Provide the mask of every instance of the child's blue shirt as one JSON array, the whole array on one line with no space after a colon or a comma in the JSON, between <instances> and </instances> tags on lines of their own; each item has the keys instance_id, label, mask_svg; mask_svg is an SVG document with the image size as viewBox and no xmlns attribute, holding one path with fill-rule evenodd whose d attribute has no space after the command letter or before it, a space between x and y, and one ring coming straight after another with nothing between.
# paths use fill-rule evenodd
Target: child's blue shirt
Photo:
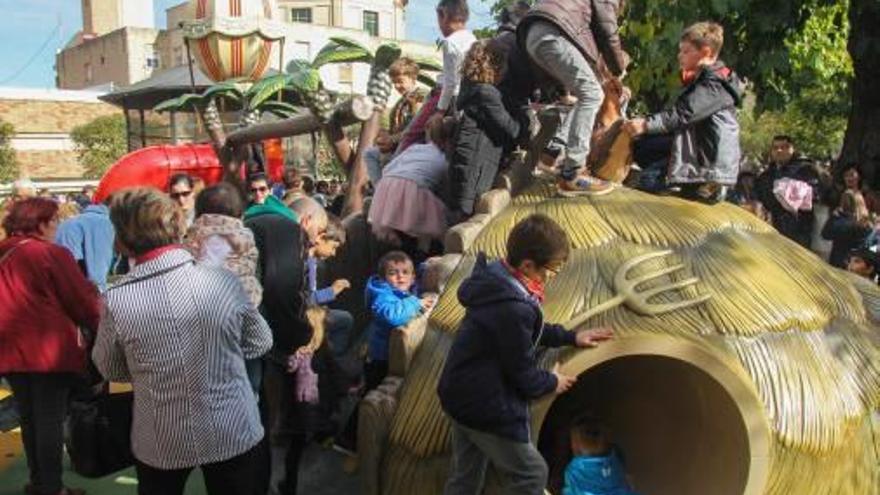
<instances>
[{"instance_id":1,"label":"child's blue shirt","mask_svg":"<svg viewBox=\"0 0 880 495\"><path fill-rule=\"evenodd\" d=\"M565 482L562 495L635 495L628 487L624 467L616 451L612 450L607 456L574 456L566 468L564 478Z\"/></svg>"},{"instance_id":2,"label":"child's blue shirt","mask_svg":"<svg viewBox=\"0 0 880 495\"><path fill-rule=\"evenodd\" d=\"M310 304L323 306L335 301L336 295L331 286L320 289L317 288L317 258L313 256L309 256L306 261L308 289L308 301Z\"/></svg>"}]
</instances>

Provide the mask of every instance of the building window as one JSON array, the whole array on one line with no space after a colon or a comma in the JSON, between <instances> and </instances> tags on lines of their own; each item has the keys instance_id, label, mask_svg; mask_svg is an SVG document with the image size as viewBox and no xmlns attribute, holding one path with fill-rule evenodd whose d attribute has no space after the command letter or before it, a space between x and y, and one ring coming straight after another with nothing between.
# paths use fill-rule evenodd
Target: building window
<instances>
[{"instance_id":1,"label":"building window","mask_svg":"<svg viewBox=\"0 0 880 495\"><path fill-rule=\"evenodd\" d=\"M85 82L87 83L91 83L93 79L93 73L92 66L91 64L87 62L84 66L85 78Z\"/></svg>"},{"instance_id":2,"label":"building window","mask_svg":"<svg viewBox=\"0 0 880 495\"><path fill-rule=\"evenodd\" d=\"M146 59L145 64L147 68L152 69L156 69L160 68L159 57L154 44L145 44Z\"/></svg>"},{"instance_id":3,"label":"building window","mask_svg":"<svg viewBox=\"0 0 880 495\"><path fill-rule=\"evenodd\" d=\"M312 23L313 21L311 8L292 8L290 11L290 21L300 23Z\"/></svg>"},{"instance_id":4,"label":"building window","mask_svg":"<svg viewBox=\"0 0 880 495\"><path fill-rule=\"evenodd\" d=\"M174 66L180 66L185 64L184 51L184 46L173 47Z\"/></svg>"},{"instance_id":5,"label":"building window","mask_svg":"<svg viewBox=\"0 0 880 495\"><path fill-rule=\"evenodd\" d=\"M378 12L365 10L363 13L363 29L367 32L372 36L379 36L379 16Z\"/></svg>"}]
</instances>

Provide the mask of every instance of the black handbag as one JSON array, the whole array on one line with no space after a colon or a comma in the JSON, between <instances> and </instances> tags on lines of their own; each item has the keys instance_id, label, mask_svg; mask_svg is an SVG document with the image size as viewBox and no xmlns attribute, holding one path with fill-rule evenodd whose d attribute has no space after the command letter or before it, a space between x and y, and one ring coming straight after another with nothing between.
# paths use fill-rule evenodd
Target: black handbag
<instances>
[{"instance_id":1,"label":"black handbag","mask_svg":"<svg viewBox=\"0 0 880 495\"><path fill-rule=\"evenodd\" d=\"M71 403L67 422L67 430L66 446L75 473L88 478L100 478L132 466L134 462L130 442L132 418L133 392L101 394L87 400L75 401Z\"/></svg>"}]
</instances>

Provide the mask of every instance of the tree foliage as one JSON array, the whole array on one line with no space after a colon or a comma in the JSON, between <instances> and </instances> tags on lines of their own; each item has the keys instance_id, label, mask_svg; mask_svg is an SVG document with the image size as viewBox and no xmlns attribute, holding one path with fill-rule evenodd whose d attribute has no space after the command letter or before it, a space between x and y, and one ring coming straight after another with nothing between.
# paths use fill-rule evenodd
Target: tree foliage
<instances>
[{"instance_id":1,"label":"tree foliage","mask_svg":"<svg viewBox=\"0 0 880 495\"><path fill-rule=\"evenodd\" d=\"M74 128L71 132L71 138L74 143L79 162L84 170L84 177L92 179L98 179L102 177L108 168L127 152L125 118L121 115L112 115L97 118L88 123Z\"/></svg>"},{"instance_id":2,"label":"tree foliage","mask_svg":"<svg viewBox=\"0 0 880 495\"><path fill-rule=\"evenodd\" d=\"M14 181L19 175L19 167L17 161L15 152L11 145L11 139L14 134L14 128L12 124L0 120L0 183Z\"/></svg>"}]
</instances>

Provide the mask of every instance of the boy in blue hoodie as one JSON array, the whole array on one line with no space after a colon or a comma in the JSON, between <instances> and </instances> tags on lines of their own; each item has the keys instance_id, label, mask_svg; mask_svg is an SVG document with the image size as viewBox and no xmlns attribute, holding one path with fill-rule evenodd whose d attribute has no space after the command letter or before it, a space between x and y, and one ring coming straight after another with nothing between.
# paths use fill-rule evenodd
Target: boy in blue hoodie
<instances>
[{"instance_id":1,"label":"boy in blue hoodie","mask_svg":"<svg viewBox=\"0 0 880 495\"><path fill-rule=\"evenodd\" d=\"M549 217L536 213L515 226L507 241L507 257L489 264L481 254L470 277L464 281L458 293L459 300L467 310L447 359L438 388L441 406L452 419L452 468L444 494L449 495L480 493L489 461L505 478L504 493L539 495L543 493L547 480L547 465L530 440L528 402L551 393L564 394L574 383L577 378L560 373L558 363L551 372L539 368L535 357L537 345L556 347L566 345L594 348L598 342L611 338L610 329L597 329L569 332L562 325L545 324L541 308L546 281L560 270L569 255L569 243L565 231Z\"/></svg>"}]
</instances>

